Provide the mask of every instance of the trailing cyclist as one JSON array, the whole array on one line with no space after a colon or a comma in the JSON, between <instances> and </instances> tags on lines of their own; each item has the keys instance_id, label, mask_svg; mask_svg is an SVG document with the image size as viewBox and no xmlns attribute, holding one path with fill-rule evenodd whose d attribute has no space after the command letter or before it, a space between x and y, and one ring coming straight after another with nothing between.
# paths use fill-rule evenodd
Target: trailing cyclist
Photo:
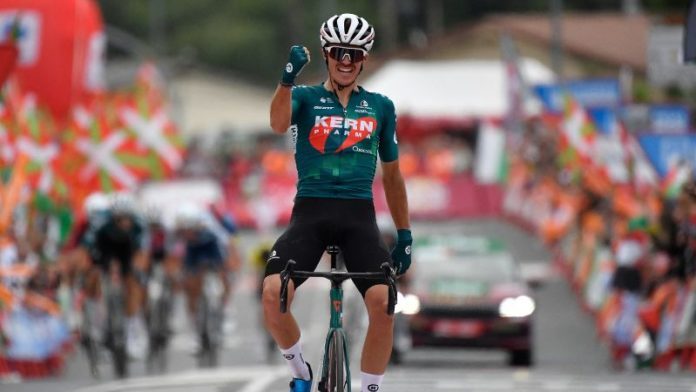
<instances>
[{"instance_id":1,"label":"trailing cyclist","mask_svg":"<svg viewBox=\"0 0 696 392\"><path fill-rule=\"evenodd\" d=\"M147 368L150 373L156 370L163 372L166 366L166 352L171 334L170 320L173 307L173 296L177 282L176 269L172 261L171 252L173 237L164 224L161 211L156 205L151 205L144 212L148 232L147 251L150 262L147 277L147 304L145 312L148 329L149 343L149 349L147 359Z\"/></svg>"},{"instance_id":2,"label":"trailing cyclist","mask_svg":"<svg viewBox=\"0 0 696 392\"><path fill-rule=\"evenodd\" d=\"M102 296L102 286L105 280L112 279L113 274L118 274L118 280L122 282L123 291L125 296L126 334L128 341L127 347L131 356L141 357L146 351L145 327L141 312L145 299L144 287L145 279L145 272L148 262L145 245L147 240L146 229L137 212L135 201L125 195L114 195L107 216L99 216L99 222L91 225L84 237L85 245L94 267L89 270L85 283L89 296L93 298ZM106 345L110 344L107 337Z\"/></svg>"},{"instance_id":3,"label":"trailing cyclist","mask_svg":"<svg viewBox=\"0 0 696 392\"><path fill-rule=\"evenodd\" d=\"M313 375L302 354L300 329L292 314L279 312L280 274L290 258L297 263L297 270L313 271L327 245L337 245L342 250L348 272L379 272L381 263L390 260L390 253L380 238L373 204L372 187L378 155L381 161L382 175L386 198L398 235L391 257L399 275L407 271L411 262L410 248L412 243L405 185L399 168L395 110L392 101L382 95L367 91L356 83L374 43L374 29L365 19L353 14L331 16L320 28L321 52L329 75L323 83L313 86L294 86L296 77L310 60L309 50L302 46L293 46L283 72L282 79L273 96L270 108L270 124L277 134L291 130L295 146L295 159L299 181L290 225L276 242L267 261L263 291L263 304L266 326L278 345L292 372L291 391L299 392L310 391ZM393 318L384 311L389 298L386 280L354 279L366 305L369 321L361 359L362 392L375 392L379 390L392 350ZM289 290L289 299L304 279L293 278Z\"/></svg>"},{"instance_id":4,"label":"trailing cyclist","mask_svg":"<svg viewBox=\"0 0 696 392\"><path fill-rule=\"evenodd\" d=\"M222 285L221 301L223 306L229 302L231 290L230 272L235 270L239 262L237 251L233 239L228 238L229 232L219 227L217 222L203 207L188 203L181 206L176 213L175 222L178 237L180 244L177 256L182 260L182 267L184 278L183 286L186 294L188 312L193 325L197 325L198 308L203 291L204 273L212 271L217 274Z\"/></svg>"}]
</instances>

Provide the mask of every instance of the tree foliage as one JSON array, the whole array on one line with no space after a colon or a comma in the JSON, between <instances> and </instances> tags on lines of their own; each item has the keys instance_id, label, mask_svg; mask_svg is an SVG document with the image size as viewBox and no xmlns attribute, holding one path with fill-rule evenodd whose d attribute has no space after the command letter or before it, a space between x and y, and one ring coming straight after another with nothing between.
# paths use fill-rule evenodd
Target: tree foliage
<instances>
[{"instance_id":1,"label":"tree foliage","mask_svg":"<svg viewBox=\"0 0 696 392\"><path fill-rule=\"evenodd\" d=\"M353 12L365 17L376 26L379 38L380 28L386 23L397 21L400 43L406 43L412 29L424 29L425 1L441 1L443 9L443 25L445 29L471 22L492 13L548 12L550 0L529 0L525 2L496 0L463 1L459 0L392 0L395 8L391 15L379 14L379 0L201 0L194 1L176 0L98 0L107 24L125 31L147 43L155 43L157 36L161 37L161 47L156 47L159 55L174 56L183 50L195 53L197 61L208 66L237 73L266 84L274 84L278 78L290 45L297 43L303 44L311 50L313 60L306 72L320 72L324 65L319 51L318 30L321 22L334 13ZM564 0L563 10L600 11L620 11L622 0ZM641 0L642 8L650 12L682 13L686 10L689 0ZM378 38L374 49L379 52L381 43Z\"/></svg>"}]
</instances>

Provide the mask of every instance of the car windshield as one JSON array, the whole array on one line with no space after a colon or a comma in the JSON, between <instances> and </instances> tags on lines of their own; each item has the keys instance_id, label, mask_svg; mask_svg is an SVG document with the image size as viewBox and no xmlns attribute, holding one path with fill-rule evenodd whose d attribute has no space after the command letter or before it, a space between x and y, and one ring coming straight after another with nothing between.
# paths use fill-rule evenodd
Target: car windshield
<instances>
[{"instance_id":1,"label":"car windshield","mask_svg":"<svg viewBox=\"0 0 696 392\"><path fill-rule=\"evenodd\" d=\"M499 240L482 236L469 236L454 234L445 235L427 236L418 239L414 245L420 261L441 260L444 253L448 257L475 255L483 255L493 253L505 252L505 245Z\"/></svg>"},{"instance_id":2,"label":"car windshield","mask_svg":"<svg viewBox=\"0 0 696 392\"><path fill-rule=\"evenodd\" d=\"M424 269L425 275L439 276L448 275L453 277L488 281L491 282L503 282L510 281L516 278L516 269L512 257L504 253L481 256L453 257L439 262L429 264Z\"/></svg>"}]
</instances>

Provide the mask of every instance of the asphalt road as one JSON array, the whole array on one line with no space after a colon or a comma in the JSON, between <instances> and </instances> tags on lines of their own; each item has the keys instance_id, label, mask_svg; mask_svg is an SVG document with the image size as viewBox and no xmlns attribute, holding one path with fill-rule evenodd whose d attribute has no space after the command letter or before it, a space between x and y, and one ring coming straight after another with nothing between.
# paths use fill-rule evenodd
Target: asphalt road
<instances>
[{"instance_id":1,"label":"asphalt road","mask_svg":"<svg viewBox=\"0 0 696 392\"><path fill-rule=\"evenodd\" d=\"M558 278L553 278L535 292L537 307L535 331L536 365L533 369L507 368L505 353L482 351L440 350L418 350L410 353L404 365L389 368L381 391L482 391L696 391L696 377L689 374L618 373L611 370L606 349L595 339L592 319L581 311L566 284ZM224 353L219 368L207 370L197 369L193 353L195 339L183 314L181 301L174 318L174 327L177 332L170 350L170 360L167 375L146 375L143 361L131 362L131 378L124 381L113 381L108 360L101 366L103 377L99 381L91 378L83 353L77 352L71 355L63 375L49 380L0 384L0 391L101 392L169 391L204 392L255 392L288 391L289 373L278 352L273 351L269 363L265 346L265 336L259 322L259 313L255 292L255 277L249 271L238 282L238 288L228 311ZM549 266L549 255L533 237L503 222L495 221L458 222L414 225L414 234L438 231L487 234L502 239L524 265ZM294 310L302 327L305 356L315 369L319 367L325 329L328 324L328 284L320 280L307 282L297 294ZM240 241L248 250L258 239L253 233L245 233ZM358 367L353 365L353 390L360 391ZM353 344L353 364L358 364L359 344ZM351 290L347 290L347 296L356 294ZM357 317L348 313L345 318Z\"/></svg>"}]
</instances>

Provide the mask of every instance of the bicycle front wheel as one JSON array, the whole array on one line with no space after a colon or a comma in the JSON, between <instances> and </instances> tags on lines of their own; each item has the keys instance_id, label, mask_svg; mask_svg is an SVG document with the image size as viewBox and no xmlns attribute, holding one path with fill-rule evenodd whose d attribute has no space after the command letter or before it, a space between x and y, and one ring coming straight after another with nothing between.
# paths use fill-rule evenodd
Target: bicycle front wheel
<instances>
[{"instance_id":1,"label":"bicycle front wheel","mask_svg":"<svg viewBox=\"0 0 696 392\"><path fill-rule=\"evenodd\" d=\"M344 392L346 386L345 382L346 378L345 363L345 349L344 335L339 331L335 331L329 343L328 352L328 378L327 382L328 392Z\"/></svg>"}]
</instances>

